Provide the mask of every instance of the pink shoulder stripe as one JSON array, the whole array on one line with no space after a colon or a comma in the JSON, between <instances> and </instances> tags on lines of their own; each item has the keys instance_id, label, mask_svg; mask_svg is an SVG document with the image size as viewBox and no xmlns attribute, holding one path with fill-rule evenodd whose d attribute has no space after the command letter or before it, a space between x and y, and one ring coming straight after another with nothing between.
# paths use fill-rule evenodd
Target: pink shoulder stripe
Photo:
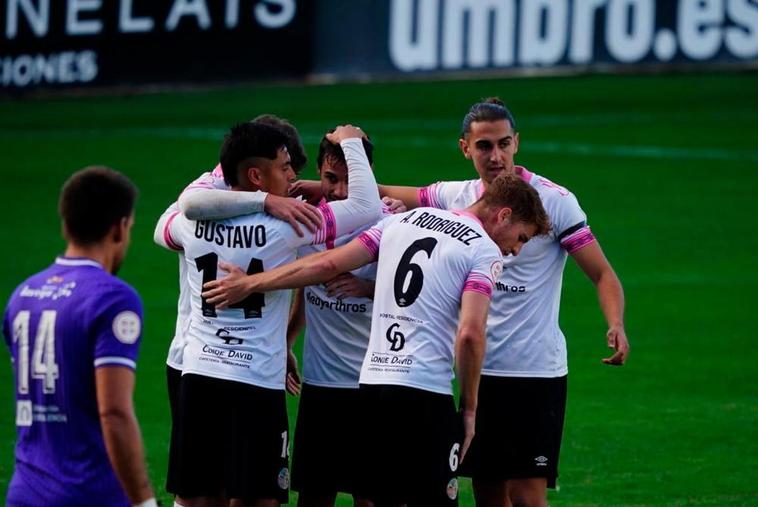
<instances>
[{"instance_id":1,"label":"pink shoulder stripe","mask_svg":"<svg viewBox=\"0 0 758 507\"><path fill-rule=\"evenodd\" d=\"M224 177L222 168L220 163L213 169L212 173L211 171L212 176L219 178L223 178Z\"/></svg>"},{"instance_id":2,"label":"pink shoulder stripe","mask_svg":"<svg viewBox=\"0 0 758 507\"><path fill-rule=\"evenodd\" d=\"M181 251L183 250L183 247L174 242L170 234L170 227L173 221L180 213L179 211L175 211L169 218L166 223L164 227L163 233L164 241L168 247L174 250Z\"/></svg>"}]
</instances>

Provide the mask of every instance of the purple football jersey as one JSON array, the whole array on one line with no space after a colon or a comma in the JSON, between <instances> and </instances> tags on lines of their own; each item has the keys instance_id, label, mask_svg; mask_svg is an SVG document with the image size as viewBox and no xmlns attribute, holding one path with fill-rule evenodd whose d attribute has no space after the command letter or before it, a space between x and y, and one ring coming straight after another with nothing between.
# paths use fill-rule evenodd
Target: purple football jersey
<instances>
[{"instance_id":1,"label":"purple football jersey","mask_svg":"<svg viewBox=\"0 0 758 507\"><path fill-rule=\"evenodd\" d=\"M96 262L88 259L58 257L53 265L23 282L13 293L4 315L3 332L11 353L14 375L17 435L15 471L8 491L8 506L44 505L55 506L93 505L128 506L129 502L109 462L101 430L96 399L95 372L96 367L117 365L134 369L141 337L142 305L139 296L129 285L107 272Z\"/></svg>"}]
</instances>

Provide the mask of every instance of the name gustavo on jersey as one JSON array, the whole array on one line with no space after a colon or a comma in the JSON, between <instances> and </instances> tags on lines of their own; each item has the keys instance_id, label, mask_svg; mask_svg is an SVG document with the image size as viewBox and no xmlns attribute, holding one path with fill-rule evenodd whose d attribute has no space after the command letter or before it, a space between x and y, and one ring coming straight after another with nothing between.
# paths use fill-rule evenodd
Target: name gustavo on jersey
<instances>
[{"instance_id":1,"label":"name gustavo on jersey","mask_svg":"<svg viewBox=\"0 0 758 507\"><path fill-rule=\"evenodd\" d=\"M469 246L471 242L483 236L477 232L472 228L465 224L451 219L446 219L425 211L423 212L411 222L411 218L416 214L415 210L399 221L402 223L409 223L420 228L445 234Z\"/></svg>"},{"instance_id":2,"label":"name gustavo on jersey","mask_svg":"<svg viewBox=\"0 0 758 507\"><path fill-rule=\"evenodd\" d=\"M306 300L310 303L323 309L328 309L342 312L365 313L367 310L367 305L364 303L358 304L350 303L346 303L338 299L337 301L327 301L322 299L311 291L306 291Z\"/></svg>"},{"instance_id":3,"label":"name gustavo on jersey","mask_svg":"<svg viewBox=\"0 0 758 507\"><path fill-rule=\"evenodd\" d=\"M197 221L194 234L196 238L205 240L210 243L214 243L220 246L227 246L233 248L251 248L253 245L259 247L266 245L266 229L264 225L227 225L211 221Z\"/></svg>"}]
</instances>

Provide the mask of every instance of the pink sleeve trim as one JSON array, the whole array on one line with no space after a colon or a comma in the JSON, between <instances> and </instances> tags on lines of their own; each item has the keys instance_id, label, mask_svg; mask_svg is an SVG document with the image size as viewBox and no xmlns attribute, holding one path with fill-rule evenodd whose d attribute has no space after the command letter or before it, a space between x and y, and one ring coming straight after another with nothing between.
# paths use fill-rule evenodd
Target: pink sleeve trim
<instances>
[{"instance_id":1,"label":"pink sleeve trim","mask_svg":"<svg viewBox=\"0 0 758 507\"><path fill-rule=\"evenodd\" d=\"M436 208L441 209L442 207L436 197L436 192L438 184L437 183L424 187L423 187L418 190L418 200L421 207L432 207Z\"/></svg>"},{"instance_id":2,"label":"pink sleeve trim","mask_svg":"<svg viewBox=\"0 0 758 507\"><path fill-rule=\"evenodd\" d=\"M470 273L464 285L462 292L471 291L483 294L491 299L493 290L493 283L491 279L484 275L476 273Z\"/></svg>"},{"instance_id":3,"label":"pink sleeve trim","mask_svg":"<svg viewBox=\"0 0 758 507\"><path fill-rule=\"evenodd\" d=\"M561 242L561 246L570 254L574 253L585 246L595 241L596 239L588 226L587 226L562 239Z\"/></svg>"},{"instance_id":4,"label":"pink sleeve trim","mask_svg":"<svg viewBox=\"0 0 758 507\"><path fill-rule=\"evenodd\" d=\"M164 241L168 247L174 250L180 251L184 250L182 246L177 244L172 238L170 232L170 227L173 221L173 220L181 213L177 211L172 214L167 221L164 227L163 233Z\"/></svg>"},{"instance_id":5,"label":"pink sleeve trim","mask_svg":"<svg viewBox=\"0 0 758 507\"><path fill-rule=\"evenodd\" d=\"M323 218L321 227L316 233L314 237L313 244L321 244L333 241L336 237L336 220L332 208L325 201L317 208L321 213Z\"/></svg>"},{"instance_id":6,"label":"pink sleeve trim","mask_svg":"<svg viewBox=\"0 0 758 507\"><path fill-rule=\"evenodd\" d=\"M375 261L378 257L379 247L381 236L381 231L375 228L372 228L360 234L357 238L369 252Z\"/></svg>"}]
</instances>

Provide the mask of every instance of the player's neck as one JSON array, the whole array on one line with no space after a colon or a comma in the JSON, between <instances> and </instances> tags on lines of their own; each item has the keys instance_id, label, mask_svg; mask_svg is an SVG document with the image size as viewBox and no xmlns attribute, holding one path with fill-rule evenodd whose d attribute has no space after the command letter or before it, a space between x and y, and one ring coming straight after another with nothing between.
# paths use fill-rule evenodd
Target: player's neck
<instances>
[{"instance_id":1,"label":"player's neck","mask_svg":"<svg viewBox=\"0 0 758 507\"><path fill-rule=\"evenodd\" d=\"M111 272L113 267L114 257L107 248L100 244L86 245L80 245L69 242L64 253L64 257L79 258L86 258L99 263L107 272Z\"/></svg>"}]
</instances>

